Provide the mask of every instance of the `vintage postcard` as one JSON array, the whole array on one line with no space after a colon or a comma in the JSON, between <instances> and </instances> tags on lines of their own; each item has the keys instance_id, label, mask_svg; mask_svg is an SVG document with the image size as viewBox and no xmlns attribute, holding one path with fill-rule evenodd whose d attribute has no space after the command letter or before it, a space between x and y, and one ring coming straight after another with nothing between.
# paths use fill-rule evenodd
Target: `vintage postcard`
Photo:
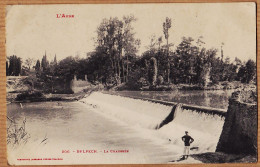
<instances>
[{"instance_id":1,"label":"vintage postcard","mask_svg":"<svg viewBox=\"0 0 260 167\"><path fill-rule=\"evenodd\" d=\"M30 5L6 5L6 50L7 130L7 153L8 163L12 165L111 164L175 164L220 163L257 163L257 141L256 42L256 3L174 3L120 4Z\"/></svg>"}]
</instances>

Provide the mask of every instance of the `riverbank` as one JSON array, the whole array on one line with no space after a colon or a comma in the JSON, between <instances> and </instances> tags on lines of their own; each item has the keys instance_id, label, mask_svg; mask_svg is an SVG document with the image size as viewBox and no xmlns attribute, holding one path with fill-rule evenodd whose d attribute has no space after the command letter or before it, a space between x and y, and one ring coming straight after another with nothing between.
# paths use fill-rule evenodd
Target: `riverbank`
<instances>
[{"instance_id":1,"label":"riverbank","mask_svg":"<svg viewBox=\"0 0 260 167\"><path fill-rule=\"evenodd\" d=\"M79 92L75 93L46 93L43 89L37 88L37 89L32 85L39 84L36 80L36 78L32 79L31 75L30 77L24 76L8 76L6 85L7 95L6 97L7 103L16 102L34 102L55 101L73 101L78 100L84 97L89 95L91 92L99 89L99 87L92 85Z\"/></svg>"},{"instance_id":2,"label":"riverbank","mask_svg":"<svg viewBox=\"0 0 260 167\"><path fill-rule=\"evenodd\" d=\"M126 84L121 84L117 86L112 87L111 90L122 91L165 91L184 90L233 90L237 89L254 88L256 89L256 85L252 83L248 84L242 83L238 81L231 81L233 82L223 81L225 82L220 82L217 84L210 85L205 87L200 85L186 84L168 84L152 86L145 86L137 88L135 87L136 88L131 87Z\"/></svg>"},{"instance_id":3,"label":"riverbank","mask_svg":"<svg viewBox=\"0 0 260 167\"><path fill-rule=\"evenodd\" d=\"M18 102L27 101L67 101L78 100L82 98L86 94L88 94L93 91L103 90L119 92L126 91L141 91L145 92L154 91L174 92L179 91L197 91L201 90L202 91L225 90L229 91L230 90L245 89L246 88L256 89L256 85L252 84L244 84L240 82L236 81L232 82L221 82L217 84L205 87L202 87L198 85L180 84L174 85L176 84L162 85L152 87L146 86L138 88L140 89L135 88L135 89L130 88L127 84L122 84L117 86L109 87L109 88L102 85L101 84L93 85L87 82L87 86L83 87L74 83L72 88L77 92L70 91L66 91L61 93L63 91L52 93L46 92L43 87L39 87L40 83L38 83L37 78L32 76L8 76L6 85L7 89L7 100L9 104L9 102L20 101ZM20 97L24 97L24 99L20 98L16 99L19 94ZM36 89L35 85L39 85ZM210 107L215 107L214 105ZM83 82L85 81L80 81ZM201 104L204 105L206 104Z\"/></svg>"},{"instance_id":4,"label":"riverbank","mask_svg":"<svg viewBox=\"0 0 260 167\"><path fill-rule=\"evenodd\" d=\"M91 94L92 91L76 93L72 94L54 94L48 93L50 94L45 94L35 91L31 92L15 93L8 93L7 98L7 103L18 102L18 103L23 102L23 103L28 102L38 102L55 101L77 101Z\"/></svg>"},{"instance_id":5,"label":"riverbank","mask_svg":"<svg viewBox=\"0 0 260 167\"><path fill-rule=\"evenodd\" d=\"M243 154L228 154L221 152L207 152L209 153L204 153L191 155L191 157L195 160L199 161L203 163L248 163L257 162L257 157L255 156Z\"/></svg>"},{"instance_id":6,"label":"riverbank","mask_svg":"<svg viewBox=\"0 0 260 167\"><path fill-rule=\"evenodd\" d=\"M182 157L179 157L169 162L169 164L188 164L205 163L209 164L213 163L217 164L226 163L248 163L257 162L257 158L254 156L250 155L238 154L240 155L234 154L229 154L218 152L206 152L208 153L194 154L190 155L187 159L183 159Z\"/></svg>"},{"instance_id":7,"label":"riverbank","mask_svg":"<svg viewBox=\"0 0 260 167\"><path fill-rule=\"evenodd\" d=\"M58 130L62 136L58 142L70 143L68 147L72 150L83 148L85 144L86 136L90 135L88 143L99 150L103 150L118 142L123 141L123 149L127 149L132 153L127 155L125 160L121 155L115 155L113 163L170 163L224 163L255 162L256 158L249 155L237 155L221 153L215 153L215 148L222 128L223 118L216 115L202 113L192 110L176 109L174 120L158 129L155 128L157 124L163 122L172 110L172 106L168 106L160 103L153 103L153 101L149 101L105 94L96 91L89 96L78 101L58 102L24 103L22 107L16 104L10 104L8 112L12 111L14 115L17 115L17 109L24 116L26 116L29 128L30 135L35 136L39 136L37 131L33 132L30 130L31 126L40 128L38 124L33 121L36 118L41 120L46 117L42 124L49 127L41 130L47 134L41 133L40 138L48 138L47 143L50 142L45 149L38 148L39 154L30 152L30 154L41 156L57 143L55 136ZM189 131L196 141L191 145L199 149L191 150L191 156L186 160L181 160L181 154L183 150L183 144L180 137L186 129ZM82 162L87 163L91 162L96 163L101 163L98 159L104 159L108 155L99 153L91 157L95 159L80 157L76 157ZM107 136L106 130L111 133L110 128L103 124L107 119L118 124L113 127L116 132L111 136ZM99 133L106 133L100 136L104 139L99 142L110 141L104 146L93 142L98 140ZM134 132L130 139L121 136L122 132L127 134ZM73 142L68 140L62 140L65 138L72 138L72 136L65 136L73 132ZM147 143L147 140L153 144L142 147L139 143ZM57 148L56 153L52 156L63 156L63 154L57 154L61 148ZM81 145L74 145L80 135ZM86 130L86 121L89 121L89 118L94 121L88 123L88 130ZM154 153L150 154L151 147L155 148L156 158ZM70 125L69 129L70 133L68 133L67 128L64 129L64 124ZM86 131L83 136L78 134L80 128L84 128L79 132ZM58 125L54 133L52 132L53 124ZM68 155L63 162L71 162ZM105 118L96 118L95 113ZM135 143L132 138L139 138ZM115 149L122 149L115 144ZM146 157L144 160L139 158L139 156ZM109 161L104 160L102 163L109 163ZM31 146L34 147L34 144L26 146L27 148ZM128 128L123 130L121 126ZM91 136L89 130L94 133ZM81 113L75 115L79 110ZM97 124L98 120L102 123ZM174 134L168 133L174 131ZM15 152L20 156L19 152ZM183 122L184 118L187 121ZM59 125L60 121L63 124ZM138 153L138 156L133 155Z\"/></svg>"}]
</instances>

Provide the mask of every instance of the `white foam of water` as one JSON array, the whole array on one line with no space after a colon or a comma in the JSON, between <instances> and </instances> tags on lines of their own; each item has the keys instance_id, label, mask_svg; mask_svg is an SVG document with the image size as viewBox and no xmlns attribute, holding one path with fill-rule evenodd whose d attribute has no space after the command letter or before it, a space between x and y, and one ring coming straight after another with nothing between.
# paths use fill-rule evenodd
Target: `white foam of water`
<instances>
[{"instance_id":1,"label":"white foam of water","mask_svg":"<svg viewBox=\"0 0 260 167\"><path fill-rule=\"evenodd\" d=\"M140 127L152 129L156 127L163 120L168 116L171 111L172 107L160 104L153 103L146 101L123 97L112 95L104 94L99 92L95 92L90 95L90 96L86 98L81 100L81 102L84 102L93 106L102 109L99 111L102 111L115 117L134 126L140 126Z\"/></svg>"},{"instance_id":2,"label":"white foam of water","mask_svg":"<svg viewBox=\"0 0 260 167\"><path fill-rule=\"evenodd\" d=\"M158 138L158 137L165 140L171 140L170 144L172 144L178 148L183 148L183 143L181 139L185 131L189 131L189 133L195 140L191 147L196 147L200 148L191 152L197 153L204 152L214 152L221 132L223 127L224 119L217 115L207 114L189 110L183 110L179 107L177 107L175 113L175 117L173 121L152 133L153 137ZM169 114L171 112L172 106L168 106L160 104L142 100L106 94L98 92L93 92L90 96L86 98L81 100L81 102L97 107L105 114L112 116L132 126L136 126L138 128L147 128L151 129L162 122Z\"/></svg>"},{"instance_id":3,"label":"white foam of water","mask_svg":"<svg viewBox=\"0 0 260 167\"><path fill-rule=\"evenodd\" d=\"M162 127L158 132L161 135L170 139L171 139L172 143L179 146L183 146L183 142L182 142L181 138L184 134L185 131L188 131L190 136L194 137L194 141L191 146L192 147L198 147L198 150L194 150L194 152L198 153L205 152L214 152L216 148L222 129L224 121L224 119L217 115L213 115L204 113L199 113L194 111L188 110L182 110L181 108L177 107L174 120L170 123Z\"/></svg>"}]
</instances>

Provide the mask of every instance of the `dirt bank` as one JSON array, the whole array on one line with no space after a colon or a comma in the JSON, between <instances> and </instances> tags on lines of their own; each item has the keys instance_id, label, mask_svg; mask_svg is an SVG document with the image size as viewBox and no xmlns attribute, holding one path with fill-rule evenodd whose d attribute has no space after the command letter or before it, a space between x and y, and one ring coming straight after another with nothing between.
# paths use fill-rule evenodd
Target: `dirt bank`
<instances>
[{"instance_id":1,"label":"dirt bank","mask_svg":"<svg viewBox=\"0 0 260 167\"><path fill-rule=\"evenodd\" d=\"M254 156L242 154L229 154L218 152L208 152L210 153L206 153L191 155L192 158L199 161L203 163L247 163L256 162L257 160L258 159Z\"/></svg>"}]
</instances>

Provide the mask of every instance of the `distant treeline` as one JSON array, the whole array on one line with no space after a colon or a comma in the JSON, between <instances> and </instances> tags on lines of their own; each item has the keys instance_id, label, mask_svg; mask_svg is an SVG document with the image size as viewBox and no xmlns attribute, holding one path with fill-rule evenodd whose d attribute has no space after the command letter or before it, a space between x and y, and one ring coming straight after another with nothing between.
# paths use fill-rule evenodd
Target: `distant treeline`
<instances>
[{"instance_id":1,"label":"distant treeline","mask_svg":"<svg viewBox=\"0 0 260 167\"><path fill-rule=\"evenodd\" d=\"M46 53L41 60L34 62L33 66L37 74L37 78L41 80L46 84L53 83L54 79L66 83L70 82L76 74L78 79L84 79L87 74L88 81L94 84L99 83L109 87L125 84L130 89L138 89L145 86L156 87L160 85L181 84L197 85L203 87L216 84L225 81L240 81L243 83L248 83L252 81L256 82L256 63L252 60L243 62L237 58L231 62L230 57L224 56L223 43L221 46L221 56L217 57L218 50L214 48L210 49L205 49L204 44L203 37L196 39L189 37L183 37L181 42L177 45L175 50L172 50L173 44L169 40L169 31L172 27L172 22L170 18L166 18L162 26L163 37L158 37L152 36L150 43L145 52L140 55L137 55L141 42L135 35L134 29L132 23L136 21L135 16L126 16L121 19L116 18L105 19L101 22L97 29L96 47L94 51L89 53L86 58L80 58L71 56L57 62L56 58L49 64ZM7 75L19 75L22 71L30 71L31 62L26 59L24 70L21 69L21 59L15 56L11 56L7 65Z\"/></svg>"}]
</instances>

